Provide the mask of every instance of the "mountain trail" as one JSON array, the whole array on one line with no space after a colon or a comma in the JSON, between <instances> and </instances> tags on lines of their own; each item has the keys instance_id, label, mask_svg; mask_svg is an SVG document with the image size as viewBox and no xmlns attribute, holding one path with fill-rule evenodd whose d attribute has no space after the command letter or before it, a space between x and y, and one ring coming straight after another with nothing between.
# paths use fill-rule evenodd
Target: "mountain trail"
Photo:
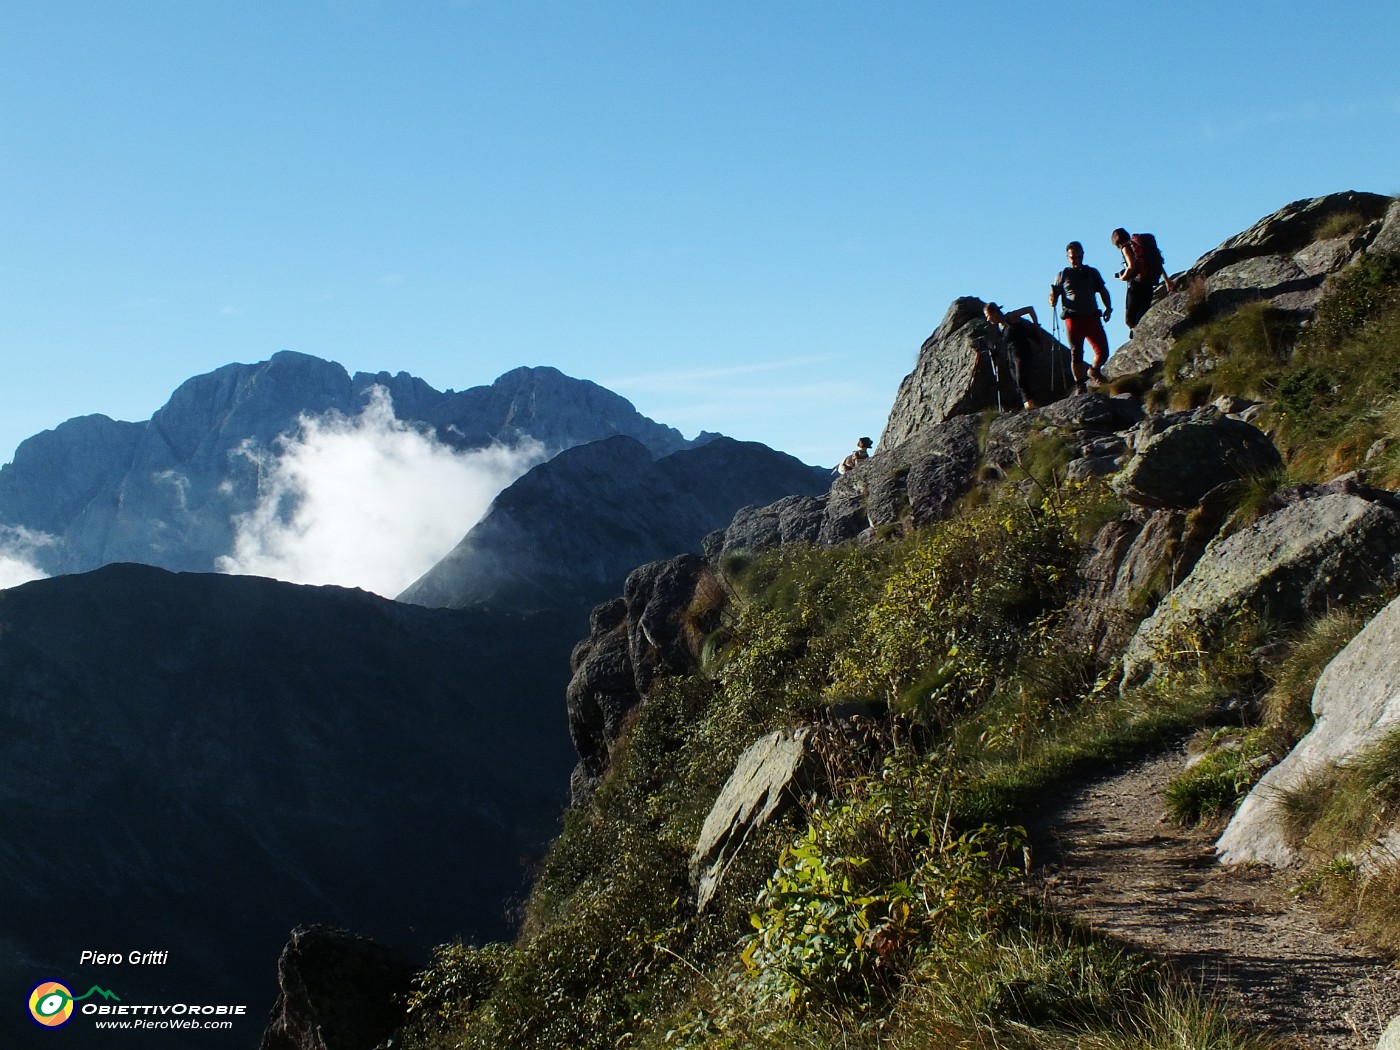
<instances>
[{"instance_id":1,"label":"mountain trail","mask_svg":"<svg viewBox=\"0 0 1400 1050\"><path fill-rule=\"evenodd\" d=\"M1103 933L1162 957L1205 990L1228 1003L1236 1017L1281 1037L1298 1050L1372 1050L1390 1018L1400 1012L1400 970L1378 952L1347 942L1316 909L1290 895L1298 873L1249 866L1229 867L1216 863L1213 846L1220 827L1180 828L1164 817L1166 784L1183 768L1184 754L1173 752L1141 759L1104 778L1082 784L1046 812L1031 834L1040 858L1038 874L1046 902Z\"/></svg>"}]
</instances>

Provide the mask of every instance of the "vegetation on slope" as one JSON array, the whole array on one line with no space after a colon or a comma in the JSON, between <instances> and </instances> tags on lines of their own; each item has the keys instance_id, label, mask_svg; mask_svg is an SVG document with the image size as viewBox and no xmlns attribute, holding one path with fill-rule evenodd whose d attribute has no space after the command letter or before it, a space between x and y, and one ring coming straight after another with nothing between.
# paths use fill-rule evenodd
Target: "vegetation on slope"
<instances>
[{"instance_id":1,"label":"vegetation on slope","mask_svg":"<svg viewBox=\"0 0 1400 1050\"><path fill-rule=\"evenodd\" d=\"M805 1045L992 1046L1119 1045L1165 1026L1191 1025L1193 1046L1253 1046L1159 967L1041 913L1023 891L1025 833L1018 827L1049 784L1208 720L1231 685L1255 672L1185 661L1173 684L1122 699L1105 671L1066 641L1061 622L1084 539L1113 507L1103 488L1055 492L1038 506L1012 495L900 540L868 547L794 548L725 564L725 626L703 646L708 658L695 675L663 681L641 708L592 806L574 812L543 866L516 946L448 947L422 980L405 1046L542 1047ZM815 720L835 703L866 705L859 738L831 739L823 796L749 839L709 911L696 916L686 867L700 824L742 749L772 727Z\"/></svg>"},{"instance_id":2,"label":"vegetation on slope","mask_svg":"<svg viewBox=\"0 0 1400 1050\"><path fill-rule=\"evenodd\" d=\"M574 811L542 866L515 945L445 946L418 984L401 1044L407 1048L710 1047L1102 1047L1268 1047L1159 964L1043 911L1025 886L1027 823L1054 788L1109 762L1196 732L1206 756L1172 786L1173 813L1183 822L1226 817L1252 783L1309 728L1312 682L1373 608L1341 610L1286 637L1244 609L1215 636L1174 638L1168 673L1141 690L1120 694L1113 665L1086 653L1066 630L1083 544L1119 507L1098 484L1069 489L1048 475L1023 482L937 526L867 546L797 547L723 562L691 611L695 673L658 682L631 722L592 804ZM1400 380L1400 264L1374 259L1342 276L1311 329L1300 335L1262 307L1248 307L1181 340L1154 398L1182 406L1228 393L1259 397L1293 480L1316 480L1366 461L1384 482L1400 479L1400 406L1374 395ZM823 790L749 838L708 910L697 916L687 867L700 825L743 748L768 730L798 724L819 724ZM1394 740L1376 760L1337 773L1298 804L1298 834L1326 859L1312 885L1352 914L1400 884L1394 864L1363 873L1347 851L1395 817ZM1400 917L1370 907L1356 922L1400 950Z\"/></svg>"},{"instance_id":3,"label":"vegetation on slope","mask_svg":"<svg viewBox=\"0 0 1400 1050\"><path fill-rule=\"evenodd\" d=\"M1253 304L1187 332L1176 341L1164 364L1164 384L1156 400L1180 407L1202 404L1224 394L1252 397L1266 405L1260 425L1271 433L1287 461L1292 481L1321 481L1365 464L1378 484L1400 485L1400 368L1400 254L1367 256L1336 277L1311 326L1302 331L1265 303Z\"/></svg>"}]
</instances>

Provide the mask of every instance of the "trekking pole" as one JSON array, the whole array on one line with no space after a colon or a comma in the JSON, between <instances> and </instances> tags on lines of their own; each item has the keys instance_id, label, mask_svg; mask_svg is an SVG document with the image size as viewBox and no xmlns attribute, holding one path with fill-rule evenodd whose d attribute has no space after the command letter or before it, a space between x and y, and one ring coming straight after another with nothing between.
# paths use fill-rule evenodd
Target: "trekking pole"
<instances>
[{"instance_id":1,"label":"trekking pole","mask_svg":"<svg viewBox=\"0 0 1400 1050\"><path fill-rule=\"evenodd\" d=\"M996 393L997 406L1000 413L1004 411L1001 394L999 374L995 361L995 354L994 349L984 349L982 352L986 354L993 376L994 386Z\"/></svg>"},{"instance_id":2,"label":"trekking pole","mask_svg":"<svg viewBox=\"0 0 1400 1050\"><path fill-rule=\"evenodd\" d=\"M1056 381L1061 377L1062 369L1068 369L1069 365L1067 360L1062 361L1059 352L1061 343L1060 334L1060 320L1057 311L1052 308L1052 334L1053 344L1051 349L1054 356L1054 362L1052 366L1052 390ZM1068 390L1068 376L1058 389L1063 392Z\"/></svg>"}]
</instances>

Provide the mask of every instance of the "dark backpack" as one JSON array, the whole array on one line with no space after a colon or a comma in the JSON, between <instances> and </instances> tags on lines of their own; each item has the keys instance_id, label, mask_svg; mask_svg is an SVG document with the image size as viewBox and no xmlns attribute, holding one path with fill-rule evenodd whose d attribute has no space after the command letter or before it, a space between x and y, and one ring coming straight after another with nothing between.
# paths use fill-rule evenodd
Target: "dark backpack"
<instances>
[{"instance_id":1,"label":"dark backpack","mask_svg":"<svg viewBox=\"0 0 1400 1050\"><path fill-rule=\"evenodd\" d=\"M1158 247L1154 235L1150 233L1134 233L1130 238L1132 249L1142 271L1142 279L1150 285L1155 285L1165 274L1165 264L1163 256Z\"/></svg>"}]
</instances>

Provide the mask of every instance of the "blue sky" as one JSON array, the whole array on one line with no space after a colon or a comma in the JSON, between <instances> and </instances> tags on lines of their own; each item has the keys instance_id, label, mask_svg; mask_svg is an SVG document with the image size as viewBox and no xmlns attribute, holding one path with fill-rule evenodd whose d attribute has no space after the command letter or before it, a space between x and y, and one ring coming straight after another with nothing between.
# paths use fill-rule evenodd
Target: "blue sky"
<instances>
[{"instance_id":1,"label":"blue sky","mask_svg":"<svg viewBox=\"0 0 1400 1050\"><path fill-rule=\"evenodd\" d=\"M1288 201L1341 189L1400 192L1400 74L1393 60L1400 4L1204 3L1031 4L354 0L0 0L0 452L76 414L144 420L189 376L288 348L339 361L351 370L411 371L439 388L476 386L519 364L547 364L616 389L648 414L692 434L703 428L763 441L814 462L834 463L862 433L878 436L900 380L953 297L964 294L1039 305L1072 237L1107 275L1116 267L1107 234L1116 225L1155 231L1174 269Z\"/></svg>"}]
</instances>

